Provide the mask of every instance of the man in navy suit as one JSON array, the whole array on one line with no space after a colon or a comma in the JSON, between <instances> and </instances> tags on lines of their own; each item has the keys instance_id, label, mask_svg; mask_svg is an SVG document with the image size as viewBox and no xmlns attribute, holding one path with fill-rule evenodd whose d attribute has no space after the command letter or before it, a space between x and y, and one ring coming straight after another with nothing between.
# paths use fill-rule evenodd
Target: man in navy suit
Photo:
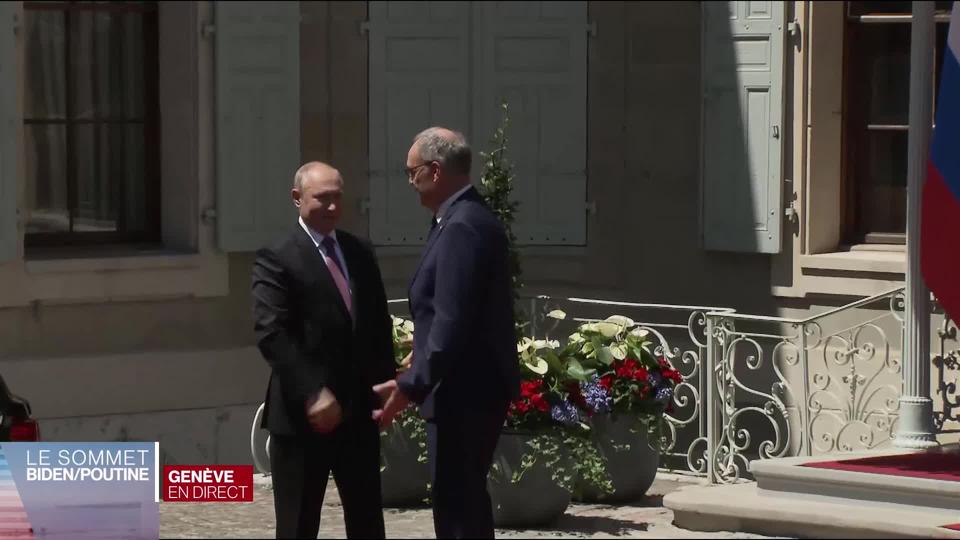
<instances>
[{"instance_id":1,"label":"man in navy suit","mask_svg":"<svg viewBox=\"0 0 960 540\"><path fill-rule=\"evenodd\" d=\"M443 538L493 538L494 532L492 509L486 481L510 401L519 394L519 372L515 338L507 236L504 228L470 183L471 151L463 135L437 126L417 134L406 160L408 181L419 194L421 204L434 213L430 234L409 289L409 307L415 326L412 366L396 379L374 387L384 401L383 409L373 414L384 429L409 402L419 403L421 415L427 420L428 452L431 467L433 508L436 536Z\"/></svg>"}]
</instances>

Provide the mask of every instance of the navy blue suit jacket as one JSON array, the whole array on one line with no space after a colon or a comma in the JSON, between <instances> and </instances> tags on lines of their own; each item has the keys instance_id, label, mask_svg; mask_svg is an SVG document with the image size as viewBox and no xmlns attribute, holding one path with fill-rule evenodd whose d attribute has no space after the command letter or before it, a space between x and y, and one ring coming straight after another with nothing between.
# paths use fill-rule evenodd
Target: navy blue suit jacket
<instances>
[{"instance_id":1,"label":"navy blue suit jacket","mask_svg":"<svg viewBox=\"0 0 960 540\"><path fill-rule=\"evenodd\" d=\"M415 325L413 367L398 378L398 386L411 400L421 405L421 416L429 419L471 411L503 414L509 401L519 394L519 370L515 337L507 236L502 224L486 205L477 191L471 187L454 202L431 232L409 289L409 309Z\"/></svg>"}]
</instances>

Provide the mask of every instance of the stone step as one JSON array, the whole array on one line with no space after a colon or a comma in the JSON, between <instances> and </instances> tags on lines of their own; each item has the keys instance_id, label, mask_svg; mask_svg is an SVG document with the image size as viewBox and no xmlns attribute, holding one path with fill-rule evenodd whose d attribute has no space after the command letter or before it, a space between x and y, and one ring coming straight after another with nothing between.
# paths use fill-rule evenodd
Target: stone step
<instances>
[{"instance_id":1,"label":"stone step","mask_svg":"<svg viewBox=\"0 0 960 540\"><path fill-rule=\"evenodd\" d=\"M960 522L960 513L954 510L800 493L763 489L753 482L731 485L686 487L664 496L663 505L674 512L674 525L684 529L709 532L724 531L739 531L764 535L798 538L960 538L960 532L941 527Z\"/></svg>"},{"instance_id":2,"label":"stone step","mask_svg":"<svg viewBox=\"0 0 960 540\"><path fill-rule=\"evenodd\" d=\"M759 460L751 462L750 470L756 479L757 487L768 492L781 492L834 497L855 500L897 504L935 509L960 510L960 482L944 480L893 475L856 472L801 466L806 463L910 453L900 450L894 452L877 452L840 455ZM955 512L955 523L960 521L960 512Z\"/></svg>"}]
</instances>

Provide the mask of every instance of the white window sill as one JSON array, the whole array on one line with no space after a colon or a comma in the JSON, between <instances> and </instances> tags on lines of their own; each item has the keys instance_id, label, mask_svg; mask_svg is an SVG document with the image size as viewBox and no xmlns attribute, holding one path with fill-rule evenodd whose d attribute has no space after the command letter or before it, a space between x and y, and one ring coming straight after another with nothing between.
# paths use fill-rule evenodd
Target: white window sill
<instances>
[{"instance_id":1,"label":"white window sill","mask_svg":"<svg viewBox=\"0 0 960 540\"><path fill-rule=\"evenodd\" d=\"M66 257L55 252L38 256L30 256L24 261L27 274L44 274L49 273L118 271L133 270L180 269L200 267L203 263L203 257L196 253L188 253L158 250L150 251L120 252L109 255Z\"/></svg>"},{"instance_id":2,"label":"white window sill","mask_svg":"<svg viewBox=\"0 0 960 540\"><path fill-rule=\"evenodd\" d=\"M906 266L906 254L903 246L889 245L861 245L851 247L846 251L798 256L800 274L791 287L772 287L772 293L777 296L790 297L825 296L869 296L885 292L904 285Z\"/></svg>"},{"instance_id":3,"label":"white window sill","mask_svg":"<svg viewBox=\"0 0 960 540\"><path fill-rule=\"evenodd\" d=\"M63 251L52 250L42 254L33 251L28 258L0 265L0 281L7 285L0 292L0 307L26 306L32 303L55 304L96 303L159 300L198 297L217 297L229 294L228 257L222 253L187 253L158 250L107 253L90 251L85 255L75 251L69 259Z\"/></svg>"},{"instance_id":4,"label":"white window sill","mask_svg":"<svg viewBox=\"0 0 960 540\"><path fill-rule=\"evenodd\" d=\"M799 256L801 267L805 269L816 269L876 273L896 273L903 274L906 270L906 253L901 249L890 249L885 246L884 248L871 249L861 246L855 246L849 251ZM894 248L899 246L890 246Z\"/></svg>"}]
</instances>

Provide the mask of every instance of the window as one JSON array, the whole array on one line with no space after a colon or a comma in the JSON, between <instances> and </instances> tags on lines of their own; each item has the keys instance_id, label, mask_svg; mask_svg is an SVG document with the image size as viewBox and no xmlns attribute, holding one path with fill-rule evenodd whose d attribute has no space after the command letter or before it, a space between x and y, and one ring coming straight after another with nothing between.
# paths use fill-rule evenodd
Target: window
<instances>
[{"instance_id":1,"label":"window","mask_svg":"<svg viewBox=\"0 0 960 540\"><path fill-rule=\"evenodd\" d=\"M24 131L26 186L26 247L104 244L135 242L152 243L160 240L160 184L158 100L158 23L156 2L24 2Z\"/></svg>"},{"instance_id":2,"label":"window","mask_svg":"<svg viewBox=\"0 0 960 540\"><path fill-rule=\"evenodd\" d=\"M847 244L879 243L900 244L905 242L906 218L907 146L910 68L911 2L891 1L852 1L847 3L845 35L844 80L844 164L844 201L843 238ZM942 51L945 47L950 9L953 1L937 1L936 50L932 52L936 68L934 90L938 87Z\"/></svg>"}]
</instances>

